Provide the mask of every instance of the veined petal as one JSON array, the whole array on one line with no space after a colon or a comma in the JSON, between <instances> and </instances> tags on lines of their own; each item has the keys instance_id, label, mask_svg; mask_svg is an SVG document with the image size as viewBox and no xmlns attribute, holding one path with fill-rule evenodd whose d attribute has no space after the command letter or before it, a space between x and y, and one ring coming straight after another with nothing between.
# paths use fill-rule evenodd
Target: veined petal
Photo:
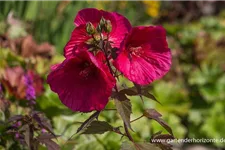
<instances>
[{"instance_id":1,"label":"veined petal","mask_svg":"<svg viewBox=\"0 0 225 150\"><path fill-rule=\"evenodd\" d=\"M104 69L103 64L94 58L92 54L86 51L83 51L76 53L76 56L65 59L59 66L48 75L47 81L50 86L52 90L58 94L61 101L65 105L73 111L88 112L95 110L99 111L103 109L107 103L110 95L115 84L115 80L112 76L108 71Z\"/></svg>"},{"instance_id":2,"label":"veined petal","mask_svg":"<svg viewBox=\"0 0 225 150\"><path fill-rule=\"evenodd\" d=\"M135 27L121 46L121 52L114 62L115 67L120 71L130 80L138 84L143 85L149 84L155 80L160 78L166 74L169 70L171 65L171 53L166 41L166 36L165 31L162 27L158 26L154 27L150 26L151 27Z\"/></svg>"},{"instance_id":3,"label":"veined petal","mask_svg":"<svg viewBox=\"0 0 225 150\"><path fill-rule=\"evenodd\" d=\"M114 16L116 24L113 27L113 29L111 33L110 32L110 36L109 40L113 42L111 45L113 46L111 47L115 47L119 48L121 43L124 39L127 34L131 31L132 27L129 21L123 16L117 13L113 12L112 15Z\"/></svg>"},{"instance_id":4,"label":"veined petal","mask_svg":"<svg viewBox=\"0 0 225 150\"><path fill-rule=\"evenodd\" d=\"M74 52L78 50L79 52L79 48L84 46L87 44L85 43L89 38L90 40L90 36L86 33L86 30L85 25L82 25L74 29L71 35L71 37L69 41L64 48L64 55L67 59L67 57L73 56Z\"/></svg>"},{"instance_id":5,"label":"veined petal","mask_svg":"<svg viewBox=\"0 0 225 150\"><path fill-rule=\"evenodd\" d=\"M99 22L102 16L102 12L97 9L93 8L87 8L80 10L77 14L77 15L74 20L74 24L78 27L80 25L86 25L87 22L95 23Z\"/></svg>"}]
</instances>

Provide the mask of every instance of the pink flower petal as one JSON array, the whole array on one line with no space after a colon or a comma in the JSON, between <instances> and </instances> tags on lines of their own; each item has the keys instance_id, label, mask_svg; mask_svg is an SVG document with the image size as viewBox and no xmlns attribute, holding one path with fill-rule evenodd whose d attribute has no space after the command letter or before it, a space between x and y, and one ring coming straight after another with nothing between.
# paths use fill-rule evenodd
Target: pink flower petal
<instances>
[{"instance_id":1,"label":"pink flower petal","mask_svg":"<svg viewBox=\"0 0 225 150\"><path fill-rule=\"evenodd\" d=\"M107 62L106 61L106 58L103 52L102 51L98 51L95 57L96 57L96 59L103 63Z\"/></svg>"},{"instance_id":2,"label":"pink flower petal","mask_svg":"<svg viewBox=\"0 0 225 150\"><path fill-rule=\"evenodd\" d=\"M112 15L114 16L116 24L113 27L113 29L111 33L110 34L109 40L113 42L111 46L114 47L115 47L119 48L121 43L127 34L131 31L132 27L129 21L123 16L117 13L113 12Z\"/></svg>"},{"instance_id":3,"label":"pink flower petal","mask_svg":"<svg viewBox=\"0 0 225 150\"><path fill-rule=\"evenodd\" d=\"M97 9L93 8L85 8L87 9L83 9L78 12L77 15L74 20L74 24L77 26L82 25L86 25L87 22L95 23L99 22L102 16L102 12Z\"/></svg>"},{"instance_id":4,"label":"pink flower petal","mask_svg":"<svg viewBox=\"0 0 225 150\"><path fill-rule=\"evenodd\" d=\"M71 37L69 41L66 45L64 49L64 55L66 58L74 55L72 54L77 50L79 50L79 48L84 46L87 44L85 43L90 37L86 32L86 28L85 28L86 26L84 25L82 25L74 29L71 35Z\"/></svg>"},{"instance_id":5,"label":"pink flower petal","mask_svg":"<svg viewBox=\"0 0 225 150\"><path fill-rule=\"evenodd\" d=\"M112 76L108 71L104 69L103 64L94 58L92 54L86 51L76 52L76 57L70 57L66 59L54 70L48 75L47 81L53 91L57 93L59 97L63 104L64 104L73 111L88 112L95 110L99 111L103 109L107 103L110 95L111 95L112 89L115 85L115 80Z\"/></svg>"},{"instance_id":6,"label":"pink flower petal","mask_svg":"<svg viewBox=\"0 0 225 150\"><path fill-rule=\"evenodd\" d=\"M99 10L92 8L89 8L79 11L74 21L75 25L78 26L82 25L86 25L86 23L91 22L95 27L99 23L101 18L103 17L107 20L110 20L112 25L112 30L110 34L109 39L112 43L112 47L116 47L119 48L121 43L126 35L126 33L127 35L132 28L132 27L129 21L123 16L117 13L113 12L112 13L101 10Z\"/></svg>"},{"instance_id":7,"label":"pink flower petal","mask_svg":"<svg viewBox=\"0 0 225 150\"><path fill-rule=\"evenodd\" d=\"M131 33L124 42L121 47L121 52L114 62L115 67L120 71L130 80L138 84L143 85L149 84L155 80L160 78L166 74L169 70L171 65L171 53L166 41L166 33L164 29L159 26L154 27L134 27Z\"/></svg>"}]
</instances>

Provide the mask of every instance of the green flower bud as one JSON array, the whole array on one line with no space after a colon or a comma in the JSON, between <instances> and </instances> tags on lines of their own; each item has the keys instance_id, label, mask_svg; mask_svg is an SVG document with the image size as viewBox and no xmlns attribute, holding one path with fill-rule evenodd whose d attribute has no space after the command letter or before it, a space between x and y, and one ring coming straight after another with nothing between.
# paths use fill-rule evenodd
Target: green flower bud
<instances>
[{"instance_id":1,"label":"green flower bud","mask_svg":"<svg viewBox=\"0 0 225 150\"><path fill-rule=\"evenodd\" d=\"M105 28L105 32L110 33L112 30L112 25L110 20L107 20L105 26L104 30Z\"/></svg>"},{"instance_id":2,"label":"green flower bud","mask_svg":"<svg viewBox=\"0 0 225 150\"><path fill-rule=\"evenodd\" d=\"M100 25L102 29L105 27L106 21L103 17L102 17L100 21Z\"/></svg>"},{"instance_id":3,"label":"green flower bud","mask_svg":"<svg viewBox=\"0 0 225 150\"><path fill-rule=\"evenodd\" d=\"M96 29L98 33L101 33L102 32L102 28L100 24L98 24L97 29Z\"/></svg>"},{"instance_id":4,"label":"green flower bud","mask_svg":"<svg viewBox=\"0 0 225 150\"><path fill-rule=\"evenodd\" d=\"M94 34L95 32L95 28L91 22L88 22L86 25L86 32L90 35Z\"/></svg>"}]
</instances>

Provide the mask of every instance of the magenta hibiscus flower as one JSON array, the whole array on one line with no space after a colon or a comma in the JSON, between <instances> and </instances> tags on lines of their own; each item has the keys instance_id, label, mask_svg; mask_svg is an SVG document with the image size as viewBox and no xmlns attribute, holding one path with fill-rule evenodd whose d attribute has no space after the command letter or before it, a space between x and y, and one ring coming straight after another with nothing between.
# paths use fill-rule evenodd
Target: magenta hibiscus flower
<instances>
[{"instance_id":1,"label":"magenta hibiscus flower","mask_svg":"<svg viewBox=\"0 0 225 150\"><path fill-rule=\"evenodd\" d=\"M87 112L95 110L101 111L99 110L103 110L108 101L109 96L111 95L112 89L115 85L115 80L108 70L106 66L95 58L90 52L86 51L80 51L76 53L76 56L65 59L61 64L54 66L52 72L48 76L47 81L50 86L52 90L58 94L60 99L66 106L74 111Z\"/></svg>"},{"instance_id":2,"label":"magenta hibiscus flower","mask_svg":"<svg viewBox=\"0 0 225 150\"><path fill-rule=\"evenodd\" d=\"M104 20L109 20L112 26L112 30L109 34L108 40L110 41L111 45L111 47L119 48L121 43L123 40L126 34L132 29L131 25L127 19L121 15L117 13L113 12L107 12L102 10L98 10L94 8L88 8L80 11L78 13L74 21L75 25L77 26L72 33L69 41L65 47L64 50L64 55L65 57L72 56L75 51L80 49L78 48L80 47L87 46L87 48L90 48L91 44L90 43L91 40L93 40L93 36L89 35L86 31L86 27L87 23L91 23L95 29L97 26L102 18L106 19ZM96 39L98 40L100 35L96 35ZM105 37L106 39L106 34L102 34L104 39Z\"/></svg>"},{"instance_id":3,"label":"magenta hibiscus flower","mask_svg":"<svg viewBox=\"0 0 225 150\"><path fill-rule=\"evenodd\" d=\"M147 27L140 26L138 27L134 27L131 32L126 38L124 42L121 45L120 52L118 56L114 62L114 66L121 72L130 80L136 83L141 85L145 85L150 83L155 80L160 78L166 74L169 70L171 65L171 53L166 40L166 33L163 27L159 26L154 26L156 27L151 26Z\"/></svg>"}]
</instances>

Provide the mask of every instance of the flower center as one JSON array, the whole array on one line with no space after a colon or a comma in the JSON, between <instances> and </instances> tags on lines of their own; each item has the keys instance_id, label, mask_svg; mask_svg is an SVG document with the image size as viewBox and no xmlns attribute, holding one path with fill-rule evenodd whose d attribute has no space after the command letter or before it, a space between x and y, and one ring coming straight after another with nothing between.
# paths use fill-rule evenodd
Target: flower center
<instances>
[{"instance_id":1,"label":"flower center","mask_svg":"<svg viewBox=\"0 0 225 150\"><path fill-rule=\"evenodd\" d=\"M142 47L140 46L136 47L130 47L128 48L130 52L130 54L138 56L141 56L143 54Z\"/></svg>"},{"instance_id":2,"label":"flower center","mask_svg":"<svg viewBox=\"0 0 225 150\"><path fill-rule=\"evenodd\" d=\"M92 72L92 65L91 64L86 62L87 63L84 63L80 72L79 73L79 74L82 78L87 79L90 75Z\"/></svg>"}]
</instances>

